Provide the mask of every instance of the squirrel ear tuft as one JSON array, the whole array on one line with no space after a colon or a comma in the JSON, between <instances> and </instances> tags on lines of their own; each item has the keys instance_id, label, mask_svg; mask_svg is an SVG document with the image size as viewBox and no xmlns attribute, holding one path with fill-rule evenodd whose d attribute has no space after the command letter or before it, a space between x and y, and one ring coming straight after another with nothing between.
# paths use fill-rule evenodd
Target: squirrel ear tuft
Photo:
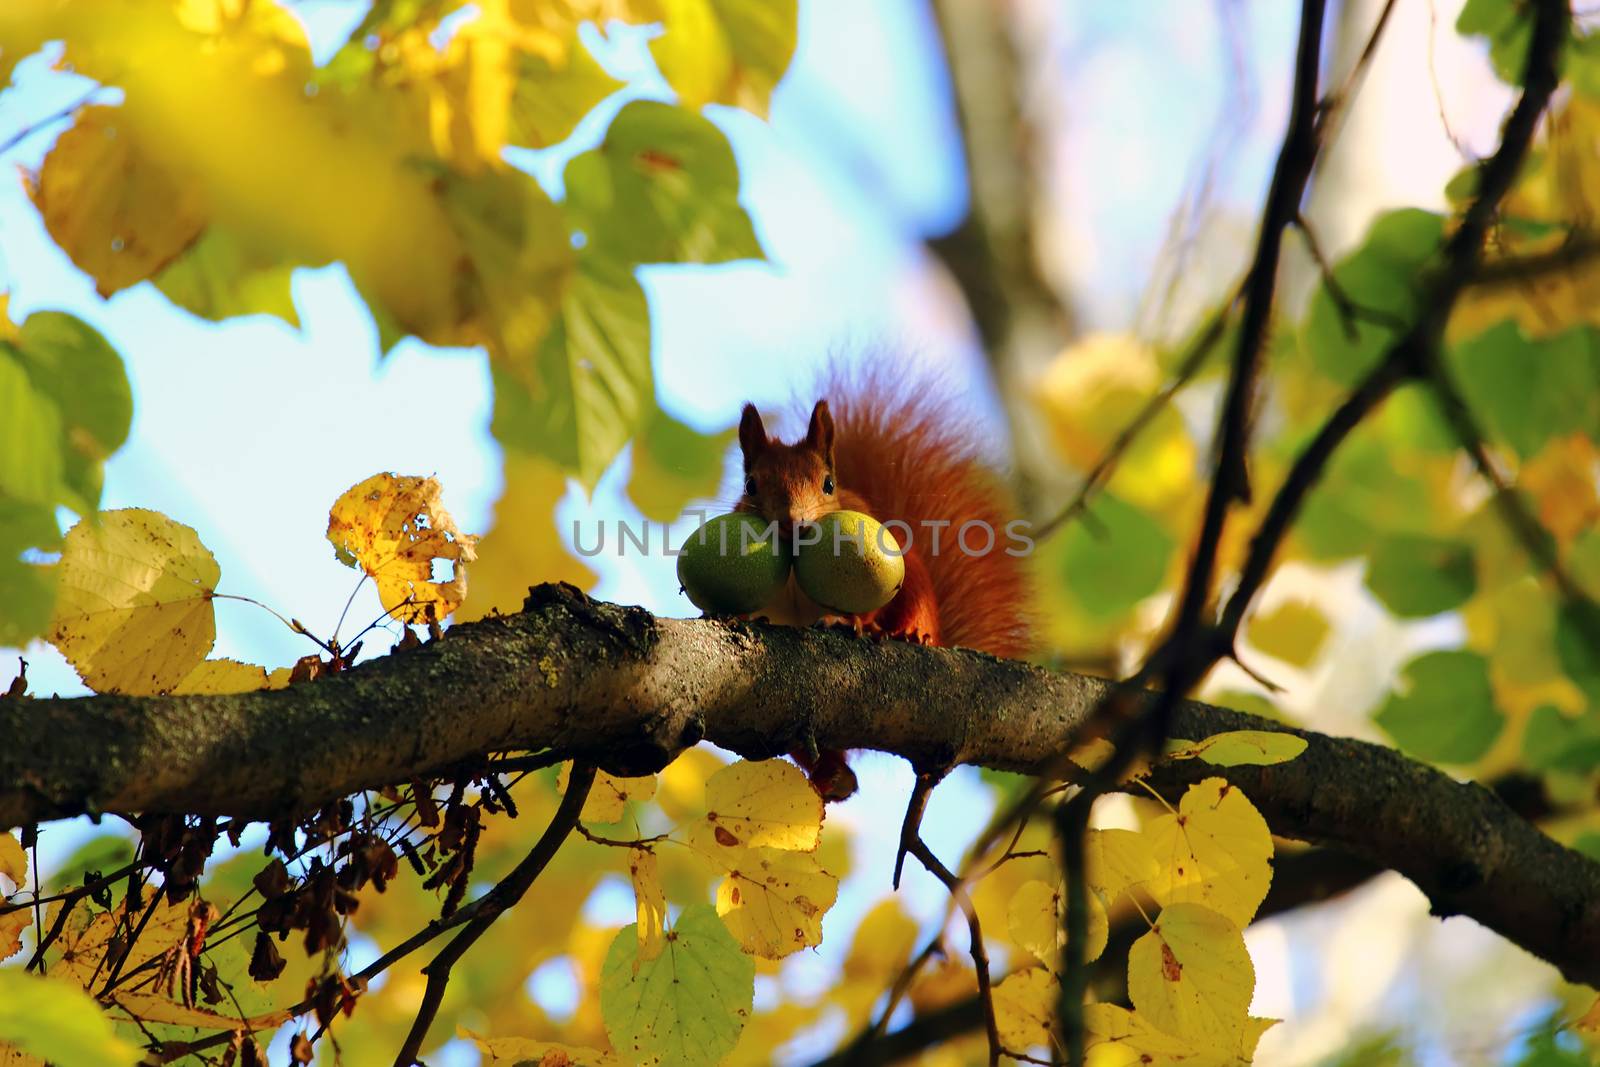
<instances>
[{"instance_id":1,"label":"squirrel ear tuft","mask_svg":"<svg viewBox=\"0 0 1600 1067\"><path fill-rule=\"evenodd\" d=\"M818 450L831 457L834 441L834 427L826 399L817 402L811 415L806 441L808 447Z\"/></svg>"},{"instance_id":2,"label":"squirrel ear tuft","mask_svg":"<svg viewBox=\"0 0 1600 1067\"><path fill-rule=\"evenodd\" d=\"M742 451L747 462L751 460L767 446L768 438L760 415L753 404L746 404L743 409L739 429L739 440Z\"/></svg>"}]
</instances>

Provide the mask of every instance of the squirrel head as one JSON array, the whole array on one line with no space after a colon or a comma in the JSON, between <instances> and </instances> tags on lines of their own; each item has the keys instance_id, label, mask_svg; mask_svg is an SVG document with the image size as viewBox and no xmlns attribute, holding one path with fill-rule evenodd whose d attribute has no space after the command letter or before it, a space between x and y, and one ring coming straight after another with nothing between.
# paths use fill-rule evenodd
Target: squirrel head
<instances>
[{"instance_id":1,"label":"squirrel head","mask_svg":"<svg viewBox=\"0 0 1600 1067\"><path fill-rule=\"evenodd\" d=\"M738 434L743 455L744 485L738 508L777 523L780 536L791 536L796 523L814 521L841 508L834 476L834 428L826 400L818 400L812 412L805 438L789 445L768 436L757 408L748 404L744 407Z\"/></svg>"}]
</instances>

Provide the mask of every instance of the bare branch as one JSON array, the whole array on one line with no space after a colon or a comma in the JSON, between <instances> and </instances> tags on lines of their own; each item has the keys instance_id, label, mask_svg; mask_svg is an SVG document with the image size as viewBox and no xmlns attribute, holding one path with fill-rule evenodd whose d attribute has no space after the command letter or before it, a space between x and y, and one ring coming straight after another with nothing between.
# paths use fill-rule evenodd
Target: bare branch
<instances>
[{"instance_id":1,"label":"bare branch","mask_svg":"<svg viewBox=\"0 0 1600 1067\"><path fill-rule=\"evenodd\" d=\"M425 991L414 1023L396 1058L396 1067L412 1067L442 1002L453 966L488 928L507 910L519 902L577 825L582 808L596 775L594 764L578 762L573 764L567 789L545 832L525 858L487 894L477 912L424 970L427 975Z\"/></svg>"}]
</instances>

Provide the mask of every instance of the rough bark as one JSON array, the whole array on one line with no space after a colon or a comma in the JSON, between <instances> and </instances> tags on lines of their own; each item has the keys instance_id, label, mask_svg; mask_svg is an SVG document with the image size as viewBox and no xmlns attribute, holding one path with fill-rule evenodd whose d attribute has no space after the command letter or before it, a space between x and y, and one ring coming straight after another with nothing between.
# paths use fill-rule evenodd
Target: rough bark
<instances>
[{"instance_id":1,"label":"rough bark","mask_svg":"<svg viewBox=\"0 0 1600 1067\"><path fill-rule=\"evenodd\" d=\"M820 746L891 751L921 766L961 762L1026 773L1049 762L1110 687L1103 679L1054 672L973 652L866 640L847 633L700 620L675 620L588 599L569 586L541 586L520 613L457 626L436 642L290 689L223 696L99 697L0 702L0 827L99 811L181 813L260 818L307 810L349 793L474 764L493 751L556 749L618 773L647 773L704 739L752 759L781 754L812 736ZM1157 785L1174 786L1219 773L1244 789L1277 834L1335 846L1413 879L1441 915L1466 914L1558 967L1570 980L1600 983L1600 865L1548 838L1488 790L1450 777L1384 746L1293 730L1309 741L1307 752L1280 766L1219 769L1191 760L1158 768ZM1176 715L1174 734L1194 738L1240 728L1285 729L1241 713L1185 701Z\"/></svg>"}]
</instances>

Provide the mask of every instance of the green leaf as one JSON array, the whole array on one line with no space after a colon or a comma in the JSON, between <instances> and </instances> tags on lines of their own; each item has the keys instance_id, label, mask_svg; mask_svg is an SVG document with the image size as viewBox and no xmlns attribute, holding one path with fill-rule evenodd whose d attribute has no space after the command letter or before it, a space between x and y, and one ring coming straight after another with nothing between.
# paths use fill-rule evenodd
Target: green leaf
<instances>
[{"instance_id":1,"label":"green leaf","mask_svg":"<svg viewBox=\"0 0 1600 1067\"><path fill-rule=\"evenodd\" d=\"M666 32L649 43L658 66L686 109L697 110L710 102L737 106L765 118L772 91L789 66L797 41L798 0L660 0Z\"/></svg>"},{"instance_id":2,"label":"green leaf","mask_svg":"<svg viewBox=\"0 0 1600 1067\"><path fill-rule=\"evenodd\" d=\"M628 494L646 517L661 522L668 522L681 516L684 507L692 500L714 496L721 485L735 429L731 427L716 434L704 434L680 422L658 407L633 447Z\"/></svg>"},{"instance_id":3,"label":"green leaf","mask_svg":"<svg viewBox=\"0 0 1600 1067\"><path fill-rule=\"evenodd\" d=\"M62 499L64 468L62 449L63 430L60 410L52 398L32 382L20 352L13 346L0 341L0 499L30 504L52 506Z\"/></svg>"},{"instance_id":4,"label":"green leaf","mask_svg":"<svg viewBox=\"0 0 1600 1067\"><path fill-rule=\"evenodd\" d=\"M572 160L565 173L568 213L596 252L631 264L678 262L713 263L765 257L749 218L738 202L739 175L736 161L723 133L707 119L685 109L651 101L634 101L616 116L601 146Z\"/></svg>"},{"instance_id":5,"label":"green leaf","mask_svg":"<svg viewBox=\"0 0 1600 1067\"><path fill-rule=\"evenodd\" d=\"M1491 61L1497 77L1509 85L1519 85L1523 76L1527 49L1531 36L1531 23L1518 0L1466 0L1456 24L1457 31L1465 36L1483 36L1489 40Z\"/></svg>"},{"instance_id":6,"label":"green leaf","mask_svg":"<svg viewBox=\"0 0 1600 1067\"><path fill-rule=\"evenodd\" d=\"M1563 56L1567 77L1577 91L1591 97L1600 97L1600 33L1590 33L1575 36L1570 40Z\"/></svg>"},{"instance_id":7,"label":"green leaf","mask_svg":"<svg viewBox=\"0 0 1600 1067\"><path fill-rule=\"evenodd\" d=\"M1437 253L1444 236L1442 217L1416 209L1402 209L1377 218L1362 246L1333 269L1334 284L1354 308L1348 319L1327 283L1319 285L1312 298L1302 338L1315 367L1324 375L1342 384L1351 385L1376 363L1388 346L1414 324L1421 310L1419 298L1422 270Z\"/></svg>"},{"instance_id":8,"label":"green leaf","mask_svg":"<svg viewBox=\"0 0 1600 1067\"><path fill-rule=\"evenodd\" d=\"M1307 748L1307 741L1296 735L1274 731L1239 730L1217 734L1197 742L1184 741L1174 749L1169 749L1168 756L1174 759L1198 758L1209 764L1225 767L1247 765L1265 766L1286 762L1300 755Z\"/></svg>"},{"instance_id":9,"label":"green leaf","mask_svg":"<svg viewBox=\"0 0 1600 1067\"><path fill-rule=\"evenodd\" d=\"M0 1044L8 1043L20 1050L50 1062L55 1067L131 1067L142 1060L142 1052L116 1036L111 1022L85 992L67 981L35 976L16 968L0 969Z\"/></svg>"},{"instance_id":10,"label":"green leaf","mask_svg":"<svg viewBox=\"0 0 1600 1067\"><path fill-rule=\"evenodd\" d=\"M525 52L517 55L518 73L510 104L509 144L537 149L551 146L567 139L581 120L601 102L625 84L609 76L575 35L568 43L564 62L557 64L547 57Z\"/></svg>"},{"instance_id":11,"label":"green leaf","mask_svg":"<svg viewBox=\"0 0 1600 1067\"><path fill-rule=\"evenodd\" d=\"M1515 322L1506 321L1454 347L1448 357L1469 407L1482 418L1491 434L1511 445L1525 459L1536 455L1551 437L1579 431L1600 434L1600 332L1588 327L1575 328L1548 340L1534 341L1525 337Z\"/></svg>"},{"instance_id":12,"label":"green leaf","mask_svg":"<svg viewBox=\"0 0 1600 1067\"><path fill-rule=\"evenodd\" d=\"M1540 706L1530 717L1523 737L1523 753L1529 765L1538 770L1584 773L1600 765L1600 713L1569 718L1552 706Z\"/></svg>"},{"instance_id":13,"label":"green leaf","mask_svg":"<svg viewBox=\"0 0 1600 1067\"><path fill-rule=\"evenodd\" d=\"M1431 762L1458 764L1471 763L1486 753L1504 726L1504 716L1495 705L1485 658L1466 650L1432 652L1412 660L1403 670L1407 691L1391 695L1376 716L1377 723L1408 753Z\"/></svg>"},{"instance_id":14,"label":"green leaf","mask_svg":"<svg viewBox=\"0 0 1600 1067\"><path fill-rule=\"evenodd\" d=\"M301 325L292 297L292 277L296 264L272 259L243 245L237 237L221 226L209 225L195 243L151 280L173 303L196 316L211 321L258 314L274 316L297 328Z\"/></svg>"},{"instance_id":15,"label":"green leaf","mask_svg":"<svg viewBox=\"0 0 1600 1067\"><path fill-rule=\"evenodd\" d=\"M648 416L653 389L650 358L649 314L644 292L628 269L594 256L585 256L563 299L559 316L530 364L498 361L492 368L496 393L492 432L505 445L548 456L572 472L590 489Z\"/></svg>"},{"instance_id":16,"label":"green leaf","mask_svg":"<svg viewBox=\"0 0 1600 1067\"><path fill-rule=\"evenodd\" d=\"M23 561L21 557L26 550L56 548L62 540L53 507L10 500L0 493L0 647L20 647L46 630L55 605L57 578L57 568Z\"/></svg>"},{"instance_id":17,"label":"green leaf","mask_svg":"<svg viewBox=\"0 0 1600 1067\"><path fill-rule=\"evenodd\" d=\"M49 893L61 892L82 883L87 872L97 872L105 876L134 860L134 845L125 835L115 832L97 834L80 844L72 854L58 865L53 875L46 879L45 891ZM113 907L125 892L127 883L125 878L108 887L113 899Z\"/></svg>"},{"instance_id":18,"label":"green leaf","mask_svg":"<svg viewBox=\"0 0 1600 1067\"><path fill-rule=\"evenodd\" d=\"M1174 545L1171 536L1147 513L1108 493L1098 498L1089 521L1074 522L1062 535L1061 578L1076 606L1086 614L1104 622L1118 618L1161 587Z\"/></svg>"},{"instance_id":19,"label":"green leaf","mask_svg":"<svg viewBox=\"0 0 1600 1067\"><path fill-rule=\"evenodd\" d=\"M1326 616L1313 604L1305 600L1286 600L1270 611L1254 616L1247 625L1247 636L1251 645L1263 652L1298 667L1308 668L1322 648L1331 628Z\"/></svg>"},{"instance_id":20,"label":"green leaf","mask_svg":"<svg viewBox=\"0 0 1600 1067\"><path fill-rule=\"evenodd\" d=\"M463 286L477 286L479 299L466 299L465 304L486 306L494 335L492 355L513 365L525 365L548 339L561 312L560 295L574 273L576 262L564 214L530 175L510 170L464 177L453 172L441 172L445 210L468 252L472 268L470 280L463 280ZM559 393L563 389L553 382L549 390Z\"/></svg>"},{"instance_id":21,"label":"green leaf","mask_svg":"<svg viewBox=\"0 0 1600 1067\"><path fill-rule=\"evenodd\" d=\"M1365 554L1377 540L1400 533L1430 534L1439 514L1424 483L1397 464L1393 448L1370 426L1358 429L1332 459L1326 473L1310 493L1293 531L1312 559L1336 559Z\"/></svg>"},{"instance_id":22,"label":"green leaf","mask_svg":"<svg viewBox=\"0 0 1600 1067\"><path fill-rule=\"evenodd\" d=\"M1557 616L1555 639L1557 655L1563 671L1585 694L1592 709L1600 709L1600 609L1591 603L1579 601L1563 604Z\"/></svg>"},{"instance_id":23,"label":"green leaf","mask_svg":"<svg viewBox=\"0 0 1600 1067\"><path fill-rule=\"evenodd\" d=\"M752 1009L755 966L709 904L688 906L666 936L665 950L653 960L639 960L636 924L621 929L610 947L601 975L601 1009L608 1037L625 1062L652 1061L660 1067L691 1067L720 1061L736 1044Z\"/></svg>"},{"instance_id":24,"label":"green leaf","mask_svg":"<svg viewBox=\"0 0 1600 1067\"><path fill-rule=\"evenodd\" d=\"M1476 588L1473 551L1470 545L1457 541L1397 534L1379 541L1371 554L1365 578L1366 585L1391 612L1403 618L1429 617L1458 607L1472 596Z\"/></svg>"},{"instance_id":25,"label":"green leaf","mask_svg":"<svg viewBox=\"0 0 1600 1067\"><path fill-rule=\"evenodd\" d=\"M51 311L35 312L21 326L15 351L35 388L53 400L61 416L62 477L73 509L83 514L98 508L105 460L126 441L132 422L133 398L121 357L96 330L72 315Z\"/></svg>"}]
</instances>

